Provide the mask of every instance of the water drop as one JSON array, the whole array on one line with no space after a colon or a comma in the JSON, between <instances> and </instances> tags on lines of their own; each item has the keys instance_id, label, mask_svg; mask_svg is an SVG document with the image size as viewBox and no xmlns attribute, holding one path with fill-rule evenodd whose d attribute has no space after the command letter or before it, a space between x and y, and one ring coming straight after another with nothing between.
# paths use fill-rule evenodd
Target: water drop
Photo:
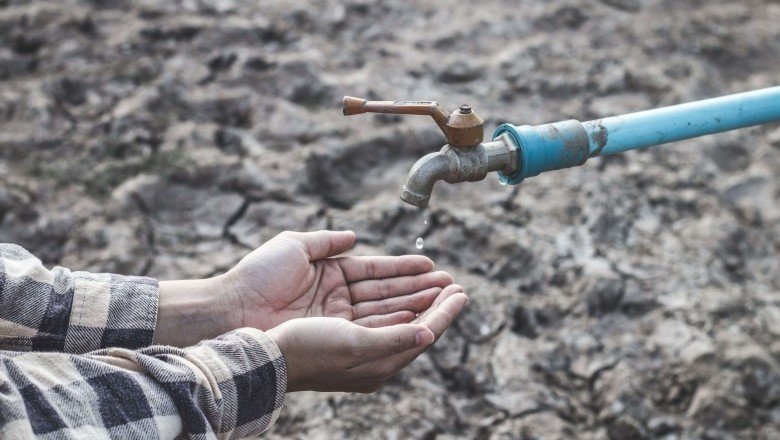
<instances>
[{"instance_id":1,"label":"water drop","mask_svg":"<svg viewBox=\"0 0 780 440\"><path fill-rule=\"evenodd\" d=\"M499 182L502 186L506 186L507 185L506 181L505 181L502 179L500 179Z\"/></svg>"},{"instance_id":2,"label":"water drop","mask_svg":"<svg viewBox=\"0 0 780 440\"><path fill-rule=\"evenodd\" d=\"M423 238L419 237L418 237L415 243L416 248L419 249L423 249L424 245L424 241Z\"/></svg>"},{"instance_id":3,"label":"water drop","mask_svg":"<svg viewBox=\"0 0 780 440\"><path fill-rule=\"evenodd\" d=\"M426 225L428 224L428 220L426 218L424 221L425 226Z\"/></svg>"}]
</instances>

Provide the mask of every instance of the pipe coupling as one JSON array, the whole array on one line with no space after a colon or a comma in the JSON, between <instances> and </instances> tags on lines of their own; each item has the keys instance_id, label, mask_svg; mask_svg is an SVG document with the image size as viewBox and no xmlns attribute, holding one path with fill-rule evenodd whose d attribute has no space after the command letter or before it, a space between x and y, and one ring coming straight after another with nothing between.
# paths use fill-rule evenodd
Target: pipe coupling
<instances>
[{"instance_id":1,"label":"pipe coupling","mask_svg":"<svg viewBox=\"0 0 780 440\"><path fill-rule=\"evenodd\" d=\"M528 177L532 177L546 171L571 167L582 165L588 159L590 152L590 142L588 134L582 123L576 120L568 120L559 122L534 126L527 125L517 126L510 124L504 124L498 127L494 133L494 137L509 136L519 149L519 163L515 171L510 173L499 172L499 177L504 184L516 184Z\"/></svg>"}]
</instances>

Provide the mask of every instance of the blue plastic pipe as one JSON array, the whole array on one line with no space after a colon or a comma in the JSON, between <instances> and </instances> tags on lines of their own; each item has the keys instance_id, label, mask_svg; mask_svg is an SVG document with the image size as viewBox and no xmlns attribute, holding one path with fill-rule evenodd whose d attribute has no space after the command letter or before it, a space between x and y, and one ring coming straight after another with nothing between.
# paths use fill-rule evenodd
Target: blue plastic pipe
<instances>
[{"instance_id":1,"label":"blue plastic pipe","mask_svg":"<svg viewBox=\"0 0 780 440\"><path fill-rule=\"evenodd\" d=\"M572 120L534 126L504 124L495 129L494 138L506 133L512 138L520 150L518 171L511 175L498 174L504 183L515 184L546 171L582 165L590 157L612 154L745 127L780 121L780 86L764 89L624 115L605 118L582 123Z\"/></svg>"}]
</instances>

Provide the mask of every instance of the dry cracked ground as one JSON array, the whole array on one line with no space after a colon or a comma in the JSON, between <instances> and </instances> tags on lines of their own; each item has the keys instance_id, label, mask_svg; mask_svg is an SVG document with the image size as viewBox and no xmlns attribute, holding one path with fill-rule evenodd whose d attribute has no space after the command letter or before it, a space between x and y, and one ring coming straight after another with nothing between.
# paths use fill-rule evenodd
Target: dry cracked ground
<instances>
[{"instance_id":1,"label":"dry cracked ground","mask_svg":"<svg viewBox=\"0 0 780 440\"><path fill-rule=\"evenodd\" d=\"M269 438L505 439L780 438L780 129L778 125L753 128L589 162L577 169L548 173L514 187L501 187L494 175L479 183L436 186L427 227L420 213L398 200L399 189L412 162L444 143L433 123L423 117L342 116L338 107L343 94L384 99L437 99L451 107L468 102L487 118L489 130L503 122L534 124L572 118L583 120L780 84L780 3L776 1L577 0L531 1L316 1L148 0L38 1L0 0L0 240L22 243L48 263L89 270L151 275L163 279L207 276L225 270L251 249L284 229L353 228L361 238L356 254L424 252L465 285L473 298L469 310L435 347L375 395L292 394ZM418 235L426 240L422 252L413 247Z\"/></svg>"}]
</instances>

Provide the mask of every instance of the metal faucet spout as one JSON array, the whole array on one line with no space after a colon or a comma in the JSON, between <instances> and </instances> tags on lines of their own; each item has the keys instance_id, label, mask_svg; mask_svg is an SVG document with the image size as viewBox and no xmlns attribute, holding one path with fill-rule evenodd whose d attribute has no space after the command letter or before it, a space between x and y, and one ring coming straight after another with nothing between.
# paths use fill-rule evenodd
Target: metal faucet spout
<instances>
[{"instance_id":1,"label":"metal faucet spout","mask_svg":"<svg viewBox=\"0 0 780 440\"><path fill-rule=\"evenodd\" d=\"M425 155L414 164L409 173L406 183L403 187L403 191L401 195L402 200L414 206L423 207L427 206L435 183L440 180L444 180L452 174L452 155L448 155L445 147L442 151Z\"/></svg>"},{"instance_id":2,"label":"metal faucet spout","mask_svg":"<svg viewBox=\"0 0 780 440\"><path fill-rule=\"evenodd\" d=\"M518 170L517 147L508 136L501 136L492 142L482 143L472 147L460 148L446 145L438 152L429 154L423 157L414 164L410 171L400 199L408 203L422 208L427 206L435 183L440 180L452 183L483 180L488 172L499 171L510 174Z\"/></svg>"}]
</instances>

